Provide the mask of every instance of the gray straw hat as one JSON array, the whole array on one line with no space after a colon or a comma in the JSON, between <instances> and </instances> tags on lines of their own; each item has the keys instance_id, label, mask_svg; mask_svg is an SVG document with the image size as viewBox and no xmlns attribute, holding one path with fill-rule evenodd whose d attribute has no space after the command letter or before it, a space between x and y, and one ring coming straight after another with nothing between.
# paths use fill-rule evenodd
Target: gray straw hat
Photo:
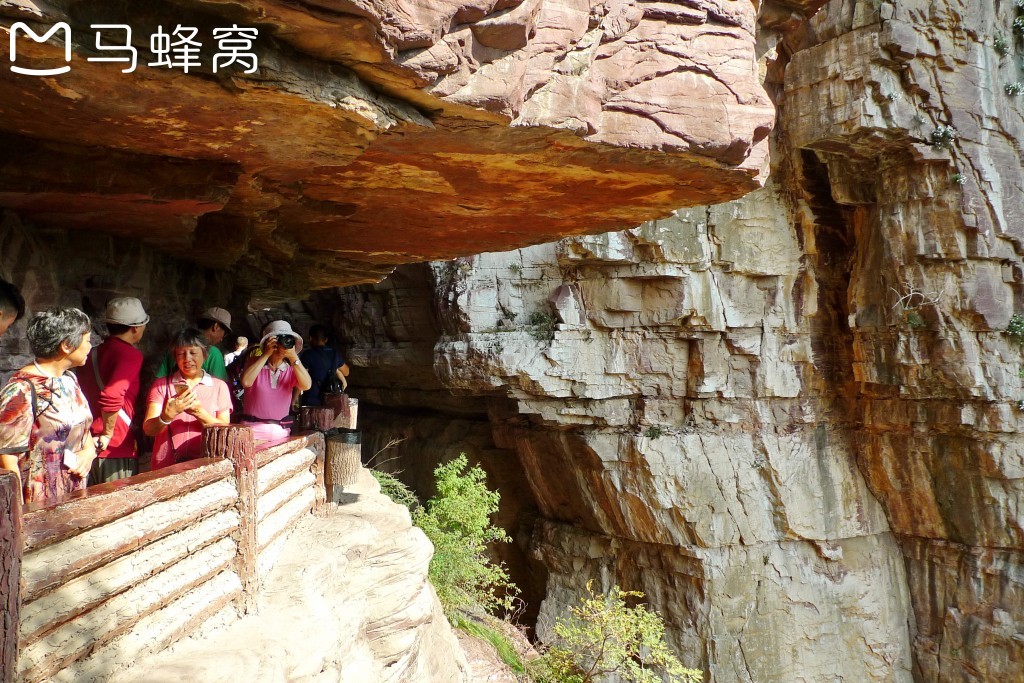
<instances>
[{"instance_id":1,"label":"gray straw hat","mask_svg":"<svg viewBox=\"0 0 1024 683\"><path fill-rule=\"evenodd\" d=\"M140 300L133 297L118 297L108 301L105 312L105 322L131 326L139 326L147 324L150 320L150 316L146 313Z\"/></svg>"},{"instance_id":2,"label":"gray straw hat","mask_svg":"<svg viewBox=\"0 0 1024 683\"><path fill-rule=\"evenodd\" d=\"M225 309L216 307L212 307L203 312L198 319L201 320L208 320L220 323L229 333L231 329L231 314Z\"/></svg>"}]
</instances>

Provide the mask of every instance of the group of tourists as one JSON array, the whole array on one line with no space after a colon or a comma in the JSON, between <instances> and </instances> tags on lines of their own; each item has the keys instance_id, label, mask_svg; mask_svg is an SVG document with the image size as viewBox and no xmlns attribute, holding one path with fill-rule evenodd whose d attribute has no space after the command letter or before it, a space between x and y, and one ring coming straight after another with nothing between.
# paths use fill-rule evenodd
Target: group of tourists
<instances>
[{"instance_id":1,"label":"group of tourists","mask_svg":"<svg viewBox=\"0 0 1024 683\"><path fill-rule=\"evenodd\" d=\"M107 303L104 319L109 336L94 349L90 342L92 327L89 317L78 308L56 307L34 314L28 323L26 336L35 361L15 372L0 392L0 467L19 475L26 503L51 503L85 487L139 474L140 432L152 440L151 470L200 457L203 426L236 422L253 427L255 441L274 441L288 436L298 404L320 405L322 391L345 391L349 366L328 343L327 329L320 324L310 327L310 347L304 350L302 337L283 319L267 323L258 342L250 345L244 337L236 338L233 351L226 357L217 346L231 335L231 315L223 308L210 308L200 315L196 326L180 330L171 340L170 351L157 366L156 377L146 396L141 420L136 414L144 358L138 347L150 320L140 299L118 296ZM0 335L25 314L25 304L17 288L0 279Z\"/></svg>"}]
</instances>

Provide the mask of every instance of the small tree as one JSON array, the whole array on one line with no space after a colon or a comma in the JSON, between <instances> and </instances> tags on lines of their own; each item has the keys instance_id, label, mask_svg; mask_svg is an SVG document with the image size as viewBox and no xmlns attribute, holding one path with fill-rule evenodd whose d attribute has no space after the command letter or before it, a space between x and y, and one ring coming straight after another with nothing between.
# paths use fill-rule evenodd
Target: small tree
<instances>
[{"instance_id":1,"label":"small tree","mask_svg":"<svg viewBox=\"0 0 1024 683\"><path fill-rule=\"evenodd\" d=\"M642 605L628 607L624 598L643 598L643 592L623 591L617 586L613 586L608 596L594 594L591 580L586 587L587 595L581 598L579 605L571 608L569 619L557 619L554 629L555 638L543 656L532 664L534 679L543 683L592 683L610 675L617 675L620 679L634 683L659 683L663 680L658 670L664 673L671 683L698 683L703 679L700 671L684 667L664 642L664 624L659 614L648 610Z\"/></svg>"},{"instance_id":2,"label":"small tree","mask_svg":"<svg viewBox=\"0 0 1024 683\"><path fill-rule=\"evenodd\" d=\"M466 454L461 454L458 458L437 468L435 472L437 494L412 515L414 523L421 528L434 545L434 554L429 567L429 576L445 609L450 613L457 609L479 607L492 610L502 607L508 608L517 590L510 580L503 565L494 563L487 555L487 544L495 542L507 542L511 540L504 530L491 524L490 518L497 511L500 498L498 492L486 488L486 474L477 465L467 469Z\"/></svg>"}]
</instances>

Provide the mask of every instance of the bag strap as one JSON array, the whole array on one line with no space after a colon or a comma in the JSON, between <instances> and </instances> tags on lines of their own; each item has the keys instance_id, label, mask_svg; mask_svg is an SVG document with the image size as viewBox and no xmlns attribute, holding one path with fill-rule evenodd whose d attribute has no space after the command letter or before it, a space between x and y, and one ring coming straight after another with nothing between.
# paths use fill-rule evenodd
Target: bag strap
<instances>
[{"instance_id":1,"label":"bag strap","mask_svg":"<svg viewBox=\"0 0 1024 683\"><path fill-rule=\"evenodd\" d=\"M90 364L98 388L101 392L105 390L105 384L101 378L98 366L98 348L96 351L90 354Z\"/></svg>"},{"instance_id":2,"label":"bag strap","mask_svg":"<svg viewBox=\"0 0 1024 683\"><path fill-rule=\"evenodd\" d=\"M38 402L36 389L34 384L31 380L25 379L23 381L28 385L29 389L32 413L33 417L33 425L38 419L40 412L38 409Z\"/></svg>"}]
</instances>

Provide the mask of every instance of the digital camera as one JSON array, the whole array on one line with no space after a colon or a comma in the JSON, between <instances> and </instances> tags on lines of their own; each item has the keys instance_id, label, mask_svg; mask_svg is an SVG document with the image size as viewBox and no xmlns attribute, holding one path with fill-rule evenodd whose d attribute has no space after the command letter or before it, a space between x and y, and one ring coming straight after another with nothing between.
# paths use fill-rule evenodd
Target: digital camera
<instances>
[{"instance_id":1,"label":"digital camera","mask_svg":"<svg viewBox=\"0 0 1024 683\"><path fill-rule=\"evenodd\" d=\"M277 336L277 341L279 346L284 349L292 349L295 345L295 338L290 335L282 334Z\"/></svg>"}]
</instances>

